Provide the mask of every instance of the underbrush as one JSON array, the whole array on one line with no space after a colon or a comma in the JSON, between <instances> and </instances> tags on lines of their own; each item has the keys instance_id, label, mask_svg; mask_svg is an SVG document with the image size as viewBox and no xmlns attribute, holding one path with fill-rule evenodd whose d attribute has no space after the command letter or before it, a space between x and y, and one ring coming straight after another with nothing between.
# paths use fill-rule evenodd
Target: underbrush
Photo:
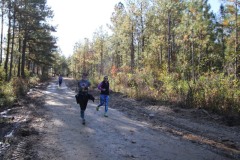
<instances>
[{"instance_id":1,"label":"underbrush","mask_svg":"<svg viewBox=\"0 0 240 160\"><path fill-rule=\"evenodd\" d=\"M233 77L235 76L225 76L222 74L216 74L212 73L210 74L201 76L196 83L197 84L192 84L191 90L191 96L189 92L188 93L192 98L191 104L195 106L205 108L209 110L223 114L240 114L240 84L238 80Z\"/></svg>"},{"instance_id":2,"label":"underbrush","mask_svg":"<svg viewBox=\"0 0 240 160\"><path fill-rule=\"evenodd\" d=\"M110 79L111 86L115 92L120 92L126 94L130 97L146 100L152 99L161 102L165 102L172 103L186 107L191 108L201 108L217 113L227 115L232 114L240 116L240 82L233 77L235 76L226 76L222 74L210 73L200 76L197 80L193 81L183 80L180 74L168 74L167 72L159 73L158 75L144 71L139 71L135 74L127 74L119 72L115 76Z\"/></svg>"},{"instance_id":3,"label":"underbrush","mask_svg":"<svg viewBox=\"0 0 240 160\"><path fill-rule=\"evenodd\" d=\"M13 104L15 99L16 99L16 97L13 93L13 89L11 81L10 83L1 82L0 91L0 107L5 106L9 106Z\"/></svg>"},{"instance_id":4,"label":"underbrush","mask_svg":"<svg viewBox=\"0 0 240 160\"><path fill-rule=\"evenodd\" d=\"M4 76L3 72L0 72L1 73L0 78L0 107L5 107L10 106L14 103L17 98L21 98L23 96L28 92L30 88L34 86L38 83L39 83L40 79L38 76L34 76L25 78L25 79L17 77L13 77L10 82L4 81Z\"/></svg>"}]
</instances>

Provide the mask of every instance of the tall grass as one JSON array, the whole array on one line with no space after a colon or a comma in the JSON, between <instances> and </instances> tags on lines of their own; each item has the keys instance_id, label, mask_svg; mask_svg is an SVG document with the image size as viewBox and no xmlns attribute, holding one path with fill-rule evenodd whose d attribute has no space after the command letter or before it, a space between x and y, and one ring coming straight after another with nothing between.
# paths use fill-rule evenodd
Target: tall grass
<instances>
[{"instance_id":1,"label":"tall grass","mask_svg":"<svg viewBox=\"0 0 240 160\"><path fill-rule=\"evenodd\" d=\"M223 74L213 73L213 72L205 74L199 77L195 82L191 81L185 80L178 74L174 73L170 74L163 72L156 74L148 72L143 70L133 74L127 74L120 72L115 75L110 80L112 88L116 91L121 92L128 95L128 96L140 99L149 99L161 101L167 101L172 103L179 104L186 107L193 108L203 108L211 111L216 112L223 114L240 114L240 82L232 76L226 76Z\"/></svg>"},{"instance_id":2,"label":"tall grass","mask_svg":"<svg viewBox=\"0 0 240 160\"><path fill-rule=\"evenodd\" d=\"M1 66L0 68L0 107L6 107L10 106L19 98L20 98L25 95L29 90L29 88L37 84L40 80L40 78L36 76L34 76L30 77L30 74L25 74L28 76L24 79L17 77L13 77L10 82L6 81L5 80L5 75L3 70Z\"/></svg>"}]
</instances>

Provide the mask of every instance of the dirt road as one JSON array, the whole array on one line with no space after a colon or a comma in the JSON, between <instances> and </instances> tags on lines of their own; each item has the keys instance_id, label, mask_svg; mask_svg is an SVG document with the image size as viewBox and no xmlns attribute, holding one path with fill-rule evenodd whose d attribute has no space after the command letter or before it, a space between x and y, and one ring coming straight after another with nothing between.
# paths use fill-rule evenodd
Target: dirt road
<instances>
[{"instance_id":1,"label":"dirt road","mask_svg":"<svg viewBox=\"0 0 240 160\"><path fill-rule=\"evenodd\" d=\"M79 107L75 102L74 97L75 93L66 87L65 83L59 88L55 82L50 83L50 84L45 92L46 96L46 102L45 106L48 110L46 114L48 117L49 121L44 124L40 128L41 131L45 133L42 140L34 146L38 154L38 159L79 160L90 160L97 159L101 160L140 159L155 160L159 159L180 160L186 159L193 160L214 159L218 160L227 158L211 151L206 146L193 143L177 137L153 129L146 123L129 119L122 113L114 109L109 108L109 117L107 118L103 116L103 108L100 108L100 111L96 111L96 103L89 103L86 112L86 125L82 125L81 123Z\"/></svg>"},{"instance_id":2,"label":"dirt road","mask_svg":"<svg viewBox=\"0 0 240 160\"><path fill-rule=\"evenodd\" d=\"M79 106L75 103L75 92L68 88L64 81L60 88L55 81L51 81L46 90L41 91L44 96L44 103L36 111L35 116L29 123L30 127L33 131L30 133L34 136L29 136L24 139L17 145L19 149L14 149L12 156L15 152L17 158L10 159L59 160L125 160L129 159L148 160L223 160L234 159L234 157L221 150L217 149L206 143L198 143L194 140L190 140L184 136L179 136L178 132L174 133L169 132L166 128L158 129L153 127L149 122L142 119L132 118L123 112L112 108L110 102L109 117L103 117L104 109L103 107L96 111L97 102L89 102L86 112L86 125L82 125L81 123ZM175 120L165 120L162 121L170 124ZM181 119L178 119L180 125L183 123ZM204 126L198 126L200 130ZM20 156L23 151L25 155ZM32 134L36 131L39 134ZM191 136L193 139L198 137ZM237 148L235 152L239 151ZM22 148L25 148L24 152Z\"/></svg>"}]
</instances>

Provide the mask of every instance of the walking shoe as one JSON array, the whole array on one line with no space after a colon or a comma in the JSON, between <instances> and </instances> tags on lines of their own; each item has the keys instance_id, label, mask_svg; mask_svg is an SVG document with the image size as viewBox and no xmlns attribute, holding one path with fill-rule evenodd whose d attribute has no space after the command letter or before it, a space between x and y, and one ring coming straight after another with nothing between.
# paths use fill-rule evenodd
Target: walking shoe
<instances>
[{"instance_id":1,"label":"walking shoe","mask_svg":"<svg viewBox=\"0 0 240 160\"><path fill-rule=\"evenodd\" d=\"M108 117L107 113L104 113L104 117Z\"/></svg>"},{"instance_id":2,"label":"walking shoe","mask_svg":"<svg viewBox=\"0 0 240 160\"><path fill-rule=\"evenodd\" d=\"M99 106L97 106L96 109L96 111L99 111Z\"/></svg>"},{"instance_id":3,"label":"walking shoe","mask_svg":"<svg viewBox=\"0 0 240 160\"><path fill-rule=\"evenodd\" d=\"M83 125L85 125L85 119L83 119L82 122Z\"/></svg>"}]
</instances>

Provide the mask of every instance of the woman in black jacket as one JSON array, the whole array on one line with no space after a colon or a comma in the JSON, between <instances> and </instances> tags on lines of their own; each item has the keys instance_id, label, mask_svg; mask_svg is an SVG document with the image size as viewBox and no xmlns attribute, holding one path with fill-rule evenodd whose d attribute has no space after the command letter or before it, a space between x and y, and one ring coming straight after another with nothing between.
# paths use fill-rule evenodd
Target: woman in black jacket
<instances>
[{"instance_id":1,"label":"woman in black jacket","mask_svg":"<svg viewBox=\"0 0 240 160\"><path fill-rule=\"evenodd\" d=\"M101 91L100 96L100 103L97 107L96 110L98 111L100 106L104 105L105 103L105 111L104 116L107 117L109 116L107 114L108 110L109 94L110 89L109 87L108 76L105 76L103 81L98 85L98 89Z\"/></svg>"}]
</instances>

